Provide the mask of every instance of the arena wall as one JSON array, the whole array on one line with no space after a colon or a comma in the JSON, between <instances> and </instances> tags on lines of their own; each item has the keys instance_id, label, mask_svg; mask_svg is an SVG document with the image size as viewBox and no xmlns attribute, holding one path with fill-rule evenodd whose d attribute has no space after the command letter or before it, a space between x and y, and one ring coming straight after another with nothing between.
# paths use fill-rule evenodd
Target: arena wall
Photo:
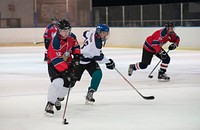
<instances>
[{"instance_id":1,"label":"arena wall","mask_svg":"<svg viewBox=\"0 0 200 130\"><path fill-rule=\"evenodd\" d=\"M113 27L109 29L111 29L110 36L108 40L106 45L108 46L115 47L142 47L146 37L152 34L155 30L159 29L160 28L150 27L133 27L123 28L117 27ZM1 28L0 31L0 46L15 45L34 45L33 42L42 42L43 40L43 34L45 30L45 28ZM179 48L190 49L200 49L200 27L175 27L175 32L179 35L181 40ZM84 30L92 29L94 28L88 27L83 28L78 27L74 27L72 30L73 33L75 33L80 44L83 42L82 34Z\"/></svg>"}]
</instances>

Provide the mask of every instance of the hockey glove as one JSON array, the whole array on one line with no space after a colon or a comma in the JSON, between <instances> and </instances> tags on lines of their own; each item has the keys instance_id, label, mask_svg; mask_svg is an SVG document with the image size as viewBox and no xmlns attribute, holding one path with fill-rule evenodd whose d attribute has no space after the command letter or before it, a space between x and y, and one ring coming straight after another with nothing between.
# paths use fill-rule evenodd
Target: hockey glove
<instances>
[{"instance_id":1,"label":"hockey glove","mask_svg":"<svg viewBox=\"0 0 200 130\"><path fill-rule=\"evenodd\" d=\"M70 82L73 76L73 75L70 71L66 70L62 72L61 75L64 80Z\"/></svg>"},{"instance_id":2,"label":"hockey glove","mask_svg":"<svg viewBox=\"0 0 200 130\"><path fill-rule=\"evenodd\" d=\"M44 39L45 47L47 50L51 41L51 39L47 38Z\"/></svg>"},{"instance_id":3,"label":"hockey glove","mask_svg":"<svg viewBox=\"0 0 200 130\"><path fill-rule=\"evenodd\" d=\"M169 45L168 49L171 50L172 50L176 49L177 45L176 43L171 43L173 44Z\"/></svg>"},{"instance_id":4,"label":"hockey glove","mask_svg":"<svg viewBox=\"0 0 200 130\"><path fill-rule=\"evenodd\" d=\"M80 61L80 55L79 54L75 54L73 59L72 62L72 66L75 67L79 65Z\"/></svg>"},{"instance_id":5,"label":"hockey glove","mask_svg":"<svg viewBox=\"0 0 200 130\"><path fill-rule=\"evenodd\" d=\"M162 60L166 59L167 57L167 53L164 51L162 51L158 54L160 55Z\"/></svg>"},{"instance_id":6,"label":"hockey glove","mask_svg":"<svg viewBox=\"0 0 200 130\"><path fill-rule=\"evenodd\" d=\"M111 69L111 70L115 68L115 64L113 60L111 59L109 59L110 63L106 63L106 67L109 69Z\"/></svg>"},{"instance_id":7,"label":"hockey glove","mask_svg":"<svg viewBox=\"0 0 200 130\"><path fill-rule=\"evenodd\" d=\"M75 76L74 71L69 71L67 70L61 73L62 78L63 76L64 81L64 85L63 86L68 88L69 87L73 87L75 85L76 81L77 81Z\"/></svg>"}]
</instances>

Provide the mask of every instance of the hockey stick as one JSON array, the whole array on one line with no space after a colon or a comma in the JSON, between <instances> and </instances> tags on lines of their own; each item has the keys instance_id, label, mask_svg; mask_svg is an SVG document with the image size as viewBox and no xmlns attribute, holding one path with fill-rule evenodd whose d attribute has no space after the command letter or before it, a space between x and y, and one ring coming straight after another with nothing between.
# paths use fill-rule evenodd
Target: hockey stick
<instances>
[{"instance_id":1,"label":"hockey stick","mask_svg":"<svg viewBox=\"0 0 200 130\"><path fill-rule=\"evenodd\" d=\"M33 42L33 44L43 44L45 42Z\"/></svg>"},{"instance_id":2,"label":"hockey stick","mask_svg":"<svg viewBox=\"0 0 200 130\"><path fill-rule=\"evenodd\" d=\"M148 77L151 78L153 78L153 75L151 75L160 63L162 60L160 60L150 73ZM168 55L169 50L166 52Z\"/></svg>"},{"instance_id":3,"label":"hockey stick","mask_svg":"<svg viewBox=\"0 0 200 130\"><path fill-rule=\"evenodd\" d=\"M120 73L122 72L119 72L117 68L114 69L118 72L118 74L122 75L120 76L123 77L126 82L137 92L140 96L147 100L151 100L155 98L154 96L143 96L131 83Z\"/></svg>"},{"instance_id":4,"label":"hockey stick","mask_svg":"<svg viewBox=\"0 0 200 130\"><path fill-rule=\"evenodd\" d=\"M69 89L67 95L67 97L64 110L63 117L63 123L64 125L69 124L69 123L65 117L67 109L67 108L69 97L70 92L71 88L71 84L70 83Z\"/></svg>"}]
</instances>

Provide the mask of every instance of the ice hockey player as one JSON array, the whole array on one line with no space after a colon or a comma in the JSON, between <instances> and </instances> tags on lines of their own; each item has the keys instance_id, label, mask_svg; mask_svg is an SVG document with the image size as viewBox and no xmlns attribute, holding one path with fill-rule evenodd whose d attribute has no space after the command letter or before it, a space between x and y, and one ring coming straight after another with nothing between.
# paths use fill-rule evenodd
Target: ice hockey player
<instances>
[{"instance_id":1,"label":"ice hockey player","mask_svg":"<svg viewBox=\"0 0 200 130\"><path fill-rule=\"evenodd\" d=\"M167 22L169 23L166 23L164 28L156 31L150 36L147 37L145 42L143 46L142 61L134 64L130 64L128 70L128 75L131 76L134 70L135 71L141 69L146 69L148 65L150 65L153 55L157 56L158 58L162 60L158 74L158 79L161 80L169 80L170 78L165 73L169 63L170 63L170 58L168 54L162 47L162 46L168 42L172 42L171 43L168 47L168 50L173 50L177 48L175 47L178 47L180 39L178 35L174 32L174 24L171 22Z\"/></svg>"},{"instance_id":2,"label":"ice hockey player","mask_svg":"<svg viewBox=\"0 0 200 130\"><path fill-rule=\"evenodd\" d=\"M51 19L52 23L47 26L45 32L43 36L44 37L44 41L46 50L48 50L49 45L54 36L58 29L57 28L57 22L59 21L56 17L52 17ZM45 51L44 56L44 61L47 61L48 59L47 55L47 51ZM75 39L76 39L76 35L73 33L71 31L69 35L73 37Z\"/></svg>"},{"instance_id":3,"label":"ice hockey player","mask_svg":"<svg viewBox=\"0 0 200 130\"><path fill-rule=\"evenodd\" d=\"M80 61L80 46L77 41L77 40L70 36L71 28L70 23L65 19L58 21L58 31L51 41L47 52L48 58L48 72L51 82L51 83L48 90L47 103L45 110L48 115L54 114L54 110L53 109L54 105L57 110L61 110L61 101L63 101L65 96L67 95L69 88L73 87L75 85L76 79L75 77L73 68L77 66L79 66L78 65Z\"/></svg>"},{"instance_id":4,"label":"ice hockey player","mask_svg":"<svg viewBox=\"0 0 200 130\"><path fill-rule=\"evenodd\" d=\"M51 23L46 27L43 37L44 38L44 42L46 50L49 50L48 49L49 45L53 37L57 31L57 25L58 19L56 17L52 17L51 19ZM47 51L44 53L44 61L47 61L48 60L47 55Z\"/></svg>"},{"instance_id":5,"label":"ice hockey player","mask_svg":"<svg viewBox=\"0 0 200 130\"><path fill-rule=\"evenodd\" d=\"M111 59L107 59L103 53L102 50L102 48L105 44L107 39L108 39L110 31L108 26L104 24L100 24L95 28L97 29L89 30L83 32L84 42L82 47L81 48L81 56L80 65L78 66L77 73L77 79L80 81L82 75L85 70L87 70L87 71L91 77L90 87L89 85L88 90L86 97L86 104L91 104L96 101L95 100L93 96L94 92L96 92L98 88L102 78L102 71L99 65L99 63L101 64L105 64L107 68L112 70L113 69L115 68L115 64L113 60Z\"/></svg>"}]
</instances>

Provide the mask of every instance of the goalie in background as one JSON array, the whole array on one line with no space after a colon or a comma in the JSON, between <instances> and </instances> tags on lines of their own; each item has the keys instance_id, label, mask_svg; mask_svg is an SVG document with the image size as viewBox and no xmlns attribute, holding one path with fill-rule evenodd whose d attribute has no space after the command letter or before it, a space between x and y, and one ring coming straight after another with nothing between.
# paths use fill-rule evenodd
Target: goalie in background
<instances>
[{"instance_id":1,"label":"goalie in background","mask_svg":"<svg viewBox=\"0 0 200 130\"><path fill-rule=\"evenodd\" d=\"M142 61L134 64L130 64L128 70L128 75L131 76L134 70L135 71L141 69L146 69L148 65L150 65L153 55L157 56L158 58L162 60L162 64L161 62L160 67L158 74L158 79L165 80L169 80L170 78L165 73L169 63L170 63L170 57L162 47L162 46L168 42L171 42L171 45L168 46L168 50L173 50L177 48L175 47L178 47L180 39L178 35L174 32L174 24L171 22L167 22L169 23L166 23L164 28L156 31L150 36L147 37L145 42L143 46Z\"/></svg>"},{"instance_id":2,"label":"goalie in background","mask_svg":"<svg viewBox=\"0 0 200 130\"><path fill-rule=\"evenodd\" d=\"M85 70L90 74L91 78L91 80L86 97L86 104L91 104L96 101L95 100L93 97L93 93L97 91L98 88L102 78L102 71L99 65L99 63L101 64L105 64L107 68L112 70L113 69L115 68L115 64L113 60L111 59L107 59L104 55L102 51L102 48L105 44L107 39L108 39L110 31L108 26L104 24L100 24L95 28L97 29L89 30L83 32L84 42L81 48L81 52L80 65L78 66L76 74L77 74L77 80L80 81L82 75Z\"/></svg>"},{"instance_id":3,"label":"goalie in background","mask_svg":"<svg viewBox=\"0 0 200 130\"><path fill-rule=\"evenodd\" d=\"M45 108L45 112L49 115L55 114L54 113L53 107L55 106L56 109L59 110L61 109L61 101L63 101L69 90L69 88L73 87L75 85L76 79L74 72L74 68L79 65L80 59L80 45L79 45L77 40L70 36L71 28L70 23L65 19L61 20L59 20L57 24L58 28L57 32L51 41L49 45L47 53L48 57L48 62L47 60L48 66L48 72L50 79L51 83L48 90L47 100L47 104Z\"/></svg>"}]
</instances>

